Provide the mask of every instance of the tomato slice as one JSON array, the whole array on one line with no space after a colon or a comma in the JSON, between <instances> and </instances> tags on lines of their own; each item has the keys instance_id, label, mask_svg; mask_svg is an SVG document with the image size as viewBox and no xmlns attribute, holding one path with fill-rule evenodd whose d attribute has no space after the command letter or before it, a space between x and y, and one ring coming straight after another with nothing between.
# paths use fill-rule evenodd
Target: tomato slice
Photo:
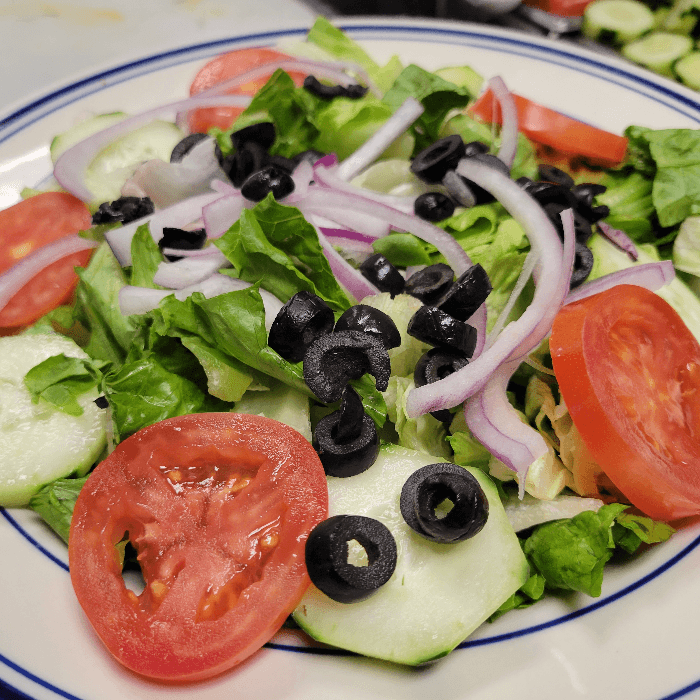
<instances>
[{"instance_id":1,"label":"tomato slice","mask_svg":"<svg viewBox=\"0 0 700 700\"><path fill-rule=\"evenodd\" d=\"M555 111L521 96L513 93L518 115L519 130L533 141L570 156L581 156L595 164L608 167L619 164L625 157L628 140L624 137L597 128ZM471 114L487 122L501 123L500 111L492 92L489 87L468 110Z\"/></svg>"},{"instance_id":2,"label":"tomato slice","mask_svg":"<svg viewBox=\"0 0 700 700\"><path fill-rule=\"evenodd\" d=\"M289 55L264 47L254 47L235 50L218 56L207 63L196 75L190 87L190 96L194 95L259 66L278 61L291 59ZM205 133L214 126L226 130L231 127L237 117L243 110L235 107L217 107L194 110L189 116L189 126L191 132ZM275 70L271 70L269 75L249 82L229 91L230 94L255 95L267 81ZM307 74L289 71L289 74L298 86L302 84Z\"/></svg>"},{"instance_id":3,"label":"tomato slice","mask_svg":"<svg viewBox=\"0 0 700 700\"><path fill-rule=\"evenodd\" d=\"M565 306L555 318L550 343L555 374L563 397L575 425L593 457L616 487L632 504L651 517L662 520L671 520L700 513L700 346L675 310L656 294L638 286L620 285L594 296Z\"/></svg>"},{"instance_id":4,"label":"tomato slice","mask_svg":"<svg viewBox=\"0 0 700 700\"><path fill-rule=\"evenodd\" d=\"M156 679L177 681L207 678L237 665L271 638L297 604L309 584L303 549L310 530L327 517L328 497L325 474L317 454L308 441L288 426L263 417L232 413L206 413L177 417L146 427L121 443L91 474L76 502L69 539L69 560L72 583L81 606L106 647L125 666L142 675ZM126 537L135 545L145 584L140 596L126 588L116 545Z\"/></svg>"},{"instance_id":5,"label":"tomato slice","mask_svg":"<svg viewBox=\"0 0 700 700\"><path fill-rule=\"evenodd\" d=\"M45 192L31 197L0 212L0 273L4 272L28 254L58 239L74 234L91 226L91 216L86 204L69 193ZM73 267L86 265L92 251L81 251L53 263L37 275L18 292L0 312L0 329L17 328L30 324L55 307L69 300L78 281Z\"/></svg>"}]
</instances>

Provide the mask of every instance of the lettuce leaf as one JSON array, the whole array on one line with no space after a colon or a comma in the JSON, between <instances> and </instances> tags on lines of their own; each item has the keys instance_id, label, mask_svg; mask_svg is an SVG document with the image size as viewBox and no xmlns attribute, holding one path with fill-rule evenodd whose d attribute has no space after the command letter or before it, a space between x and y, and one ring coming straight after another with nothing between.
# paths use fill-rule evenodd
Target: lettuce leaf
<instances>
[{"instance_id":1,"label":"lettuce leaf","mask_svg":"<svg viewBox=\"0 0 700 700\"><path fill-rule=\"evenodd\" d=\"M69 534L72 515L77 497L89 476L78 478L60 478L45 486L30 499L29 508L35 511L64 542L68 544Z\"/></svg>"}]
</instances>

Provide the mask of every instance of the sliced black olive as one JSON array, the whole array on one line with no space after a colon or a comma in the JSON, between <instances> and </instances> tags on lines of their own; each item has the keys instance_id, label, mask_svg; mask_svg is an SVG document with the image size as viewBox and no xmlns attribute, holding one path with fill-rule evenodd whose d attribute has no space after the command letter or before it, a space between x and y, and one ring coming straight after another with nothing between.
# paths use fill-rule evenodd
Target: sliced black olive
<instances>
[{"instance_id":1,"label":"sliced black olive","mask_svg":"<svg viewBox=\"0 0 700 700\"><path fill-rule=\"evenodd\" d=\"M273 156L268 156L267 160L266 165L272 165L277 167L291 174L294 170L297 164L291 159L278 155L271 155Z\"/></svg>"},{"instance_id":2,"label":"sliced black olive","mask_svg":"<svg viewBox=\"0 0 700 700\"><path fill-rule=\"evenodd\" d=\"M575 185L575 182L569 174L553 165L543 164L538 165L538 174L540 180L559 184L569 189Z\"/></svg>"},{"instance_id":3,"label":"sliced black olive","mask_svg":"<svg viewBox=\"0 0 700 700\"><path fill-rule=\"evenodd\" d=\"M442 263L436 263L415 272L406 280L404 292L419 299L425 304L432 304L444 295L453 283L454 273L452 269L449 265Z\"/></svg>"},{"instance_id":4,"label":"sliced black olive","mask_svg":"<svg viewBox=\"0 0 700 700\"><path fill-rule=\"evenodd\" d=\"M305 560L310 579L316 587L333 600L343 603L352 603L368 598L390 579L396 567L397 551L395 540L387 527L375 519L356 515L336 515L322 522L311 531L305 546ZM360 544L366 553L368 562L367 566L356 566L348 562L349 544L353 540Z\"/></svg>"},{"instance_id":5,"label":"sliced black olive","mask_svg":"<svg viewBox=\"0 0 700 700\"><path fill-rule=\"evenodd\" d=\"M571 191L578 202L588 207L591 207L596 196L603 194L607 190L606 186L596 183L582 183L572 187Z\"/></svg>"},{"instance_id":6,"label":"sliced black olive","mask_svg":"<svg viewBox=\"0 0 700 700\"><path fill-rule=\"evenodd\" d=\"M399 346L401 342L401 336L396 325L390 316L379 309L363 304L359 304L351 307L342 314L335 324L334 331L356 330L371 334L379 340L387 350Z\"/></svg>"},{"instance_id":7,"label":"sliced black olive","mask_svg":"<svg viewBox=\"0 0 700 700\"><path fill-rule=\"evenodd\" d=\"M441 183L447 171L455 169L459 161L464 156L465 145L459 135L452 135L440 139L416 155L411 164L410 168L413 173L422 180L430 184Z\"/></svg>"},{"instance_id":8,"label":"sliced black olive","mask_svg":"<svg viewBox=\"0 0 700 700\"><path fill-rule=\"evenodd\" d=\"M317 338L332 331L335 319L332 309L319 297L311 292L301 291L292 296L284 305L277 315L270 328L268 339L268 345L282 357L291 362L299 362L303 359L307 349Z\"/></svg>"},{"instance_id":9,"label":"sliced black olive","mask_svg":"<svg viewBox=\"0 0 700 700\"><path fill-rule=\"evenodd\" d=\"M321 336L312 343L305 354L303 364L303 376L308 386L321 402L328 403L340 400L344 388L352 379L357 379L367 373L374 375L377 391L386 391L391 371L388 353L381 342L371 335L360 331L340 331Z\"/></svg>"},{"instance_id":10,"label":"sliced black olive","mask_svg":"<svg viewBox=\"0 0 700 700\"><path fill-rule=\"evenodd\" d=\"M594 257L592 251L584 244L577 241L575 251L573 270L570 285L571 290L580 285L586 280L592 269L594 261Z\"/></svg>"},{"instance_id":11,"label":"sliced black olive","mask_svg":"<svg viewBox=\"0 0 700 700\"><path fill-rule=\"evenodd\" d=\"M341 405L339 409L321 419L317 424L313 434L312 444L318 454L327 475L344 478L354 476L363 472L371 466L377 458L380 443L374 421L365 413L360 396L349 384L343 391L341 398Z\"/></svg>"},{"instance_id":12,"label":"sliced black olive","mask_svg":"<svg viewBox=\"0 0 700 700\"><path fill-rule=\"evenodd\" d=\"M387 258L380 254L374 254L366 259L359 267L360 272L381 291L390 293L392 297L402 292L406 281L398 270Z\"/></svg>"},{"instance_id":13,"label":"sliced black olive","mask_svg":"<svg viewBox=\"0 0 700 700\"><path fill-rule=\"evenodd\" d=\"M468 357L472 355L476 346L477 332L475 328L453 317L436 307L423 305L411 318L407 327L408 334L424 342L434 346L454 348L458 350Z\"/></svg>"},{"instance_id":14,"label":"sliced black olive","mask_svg":"<svg viewBox=\"0 0 700 700\"><path fill-rule=\"evenodd\" d=\"M446 544L460 542L472 537L479 533L487 522L489 510L488 500L478 481L467 469L451 463L440 463L428 465L419 469L408 478L403 487L400 498L400 507L403 518L414 531L432 541Z\"/></svg>"},{"instance_id":15,"label":"sliced black olive","mask_svg":"<svg viewBox=\"0 0 700 700\"><path fill-rule=\"evenodd\" d=\"M532 179L526 176L522 176L515 180L515 183L523 189L527 190L533 183Z\"/></svg>"},{"instance_id":16,"label":"sliced black olive","mask_svg":"<svg viewBox=\"0 0 700 700\"><path fill-rule=\"evenodd\" d=\"M365 96L370 88L357 84L351 84L346 86L345 87L345 97L352 99L359 99Z\"/></svg>"},{"instance_id":17,"label":"sliced black olive","mask_svg":"<svg viewBox=\"0 0 700 700\"><path fill-rule=\"evenodd\" d=\"M231 143L236 150L240 149L244 144L254 143L260 146L266 151L270 149L274 143L276 136L275 127L273 123L269 122L260 122L248 126L236 131L231 134Z\"/></svg>"},{"instance_id":18,"label":"sliced black olive","mask_svg":"<svg viewBox=\"0 0 700 700\"><path fill-rule=\"evenodd\" d=\"M430 192L421 194L417 197L414 203L414 213L424 220L435 223L443 220L453 215L455 210L455 203L446 195L439 192Z\"/></svg>"},{"instance_id":19,"label":"sliced black olive","mask_svg":"<svg viewBox=\"0 0 700 700\"><path fill-rule=\"evenodd\" d=\"M271 192L276 200L282 199L294 191L294 182L291 176L288 172L273 165L268 165L249 176L241 186L241 192L245 198L256 202L261 201Z\"/></svg>"},{"instance_id":20,"label":"sliced black olive","mask_svg":"<svg viewBox=\"0 0 700 700\"><path fill-rule=\"evenodd\" d=\"M171 248L179 250L198 250L202 248L207 239L207 235L205 229L190 230L185 230L173 227L163 227L163 235L158 242L158 246L161 251L166 248ZM170 255L166 255L165 258L171 262L181 259L181 256Z\"/></svg>"},{"instance_id":21,"label":"sliced black olive","mask_svg":"<svg viewBox=\"0 0 700 700\"><path fill-rule=\"evenodd\" d=\"M330 100L339 97L345 97L351 99L358 99L364 96L367 92L368 88L358 84L354 84L346 86L338 85L329 85L322 83L313 75L309 75L304 80L303 87L309 92L322 99Z\"/></svg>"},{"instance_id":22,"label":"sliced black olive","mask_svg":"<svg viewBox=\"0 0 700 700\"><path fill-rule=\"evenodd\" d=\"M500 172L509 177L510 177L510 171L507 165L495 155L488 153L476 153L469 157ZM466 178L463 178L473 193L477 204L484 204L493 201L494 197L487 191Z\"/></svg>"},{"instance_id":23,"label":"sliced black olive","mask_svg":"<svg viewBox=\"0 0 700 700\"><path fill-rule=\"evenodd\" d=\"M465 157L470 157L479 154L483 155L488 153L490 149L488 144L478 141L472 141L465 144Z\"/></svg>"},{"instance_id":24,"label":"sliced black olive","mask_svg":"<svg viewBox=\"0 0 700 700\"><path fill-rule=\"evenodd\" d=\"M258 143L251 141L243 144L233 152L224 157L220 165L229 178L234 186L240 188L243 184L250 176L259 171L267 164L268 155L265 149Z\"/></svg>"},{"instance_id":25,"label":"sliced black olive","mask_svg":"<svg viewBox=\"0 0 700 700\"><path fill-rule=\"evenodd\" d=\"M151 199L148 197L141 198L137 197L125 196L111 202L105 202L100 205L98 209L92 217L92 225L114 223L121 222L125 224L144 217L154 213L155 207Z\"/></svg>"},{"instance_id":26,"label":"sliced black olive","mask_svg":"<svg viewBox=\"0 0 700 700\"><path fill-rule=\"evenodd\" d=\"M205 139L210 138L208 134L204 133L193 133L184 137L181 141L176 144L171 153L170 160L171 163L178 163L182 161L185 156L191 151L193 147Z\"/></svg>"},{"instance_id":27,"label":"sliced black olive","mask_svg":"<svg viewBox=\"0 0 700 700\"><path fill-rule=\"evenodd\" d=\"M101 395L94 400L95 405L99 408L101 409L105 409L109 407L109 403L106 397L107 396Z\"/></svg>"},{"instance_id":28,"label":"sliced black olive","mask_svg":"<svg viewBox=\"0 0 700 700\"><path fill-rule=\"evenodd\" d=\"M443 311L460 320L465 321L483 304L492 290L492 286L485 270L480 264L476 264L464 272L441 298L434 304Z\"/></svg>"},{"instance_id":29,"label":"sliced black olive","mask_svg":"<svg viewBox=\"0 0 700 700\"><path fill-rule=\"evenodd\" d=\"M560 184L546 181L537 181L532 183L525 188L528 193L543 207L550 204L557 204L564 208L570 208L575 209L577 202L570 189Z\"/></svg>"},{"instance_id":30,"label":"sliced black olive","mask_svg":"<svg viewBox=\"0 0 700 700\"><path fill-rule=\"evenodd\" d=\"M584 245L593 234L591 222L590 222L576 210L574 210L574 229L576 241ZM543 206L544 211L547 213L548 217L555 227L562 241L564 234L563 223L561 217L562 212L570 208L569 206L555 203L550 203Z\"/></svg>"},{"instance_id":31,"label":"sliced black olive","mask_svg":"<svg viewBox=\"0 0 700 700\"><path fill-rule=\"evenodd\" d=\"M419 359L414 370L414 383L418 387L435 382L448 376L468 364L468 360L466 356L459 351L448 348L432 348Z\"/></svg>"}]
</instances>

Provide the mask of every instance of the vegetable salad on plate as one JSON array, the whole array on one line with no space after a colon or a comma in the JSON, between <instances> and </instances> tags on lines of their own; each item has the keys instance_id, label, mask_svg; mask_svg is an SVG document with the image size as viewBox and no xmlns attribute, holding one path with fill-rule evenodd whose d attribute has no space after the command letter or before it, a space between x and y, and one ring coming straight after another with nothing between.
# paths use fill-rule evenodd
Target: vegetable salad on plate
<instances>
[{"instance_id":1,"label":"vegetable salad on plate","mask_svg":"<svg viewBox=\"0 0 700 700\"><path fill-rule=\"evenodd\" d=\"M94 114L52 139L53 178L0 214L5 243L0 248L0 397L0 506L32 508L66 542L74 592L89 623L117 661L146 678L189 682L225 672L259 650L283 625L300 628L317 642L401 664L418 665L447 655L483 623L566 590L599 597L607 561L623 561L666 540L699 510L700 316L696 130L655 130L631 125L623 135L608 133L539 105L496 76L486 81L468 66L451 65L432 72L394 58L382 66L327 20L318 19L305 39L274 48L244 48L212 59L192 79L189 97L137 114Z\"/></svg>"}]
</instances>

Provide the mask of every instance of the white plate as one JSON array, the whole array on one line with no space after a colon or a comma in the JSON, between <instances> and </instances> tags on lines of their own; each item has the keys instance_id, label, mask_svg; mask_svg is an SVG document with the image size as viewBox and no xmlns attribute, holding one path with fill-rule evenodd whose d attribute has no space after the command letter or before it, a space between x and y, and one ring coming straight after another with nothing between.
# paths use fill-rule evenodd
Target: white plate
<instances>
[{"instance_id":1,"label":"white plate","mask_svg":"<svg viewBox=\"0 0 700 700\"><path fill-rule=\"evenodd\" d=\"M181 687L165 687L136 678L115 663L93 634L71 592L65 547L26 510L0 511L0 698L29 697L36 700L163 700L167 698L296 700L512 698L538 700L579 698L653 700L700 697L700 605L700 528L689 528L625 566L609 566L601 597L563 596L505 616L483 628L447 658L426 669L407 669L346 654L305 648L293 633L283 634L239 668L212 681ZM381 62L395 53L428 68L467 63L487 77L500 74L514 91L601 127L620 132L630 123L653 127L699 127L700 97L695 93L626 64L567 46L482 26L372 19L347 20L342 25ZM18 187L38 183L49 174L48 144L52 136L88 112L135 111L184 96L191 77L206 58L224 50L303 36L304 28L280 32L241 37L158 55L61 86L31 103L10 108L0 126L0 205L16 200Z\"/></svg>"}]
</instances>

